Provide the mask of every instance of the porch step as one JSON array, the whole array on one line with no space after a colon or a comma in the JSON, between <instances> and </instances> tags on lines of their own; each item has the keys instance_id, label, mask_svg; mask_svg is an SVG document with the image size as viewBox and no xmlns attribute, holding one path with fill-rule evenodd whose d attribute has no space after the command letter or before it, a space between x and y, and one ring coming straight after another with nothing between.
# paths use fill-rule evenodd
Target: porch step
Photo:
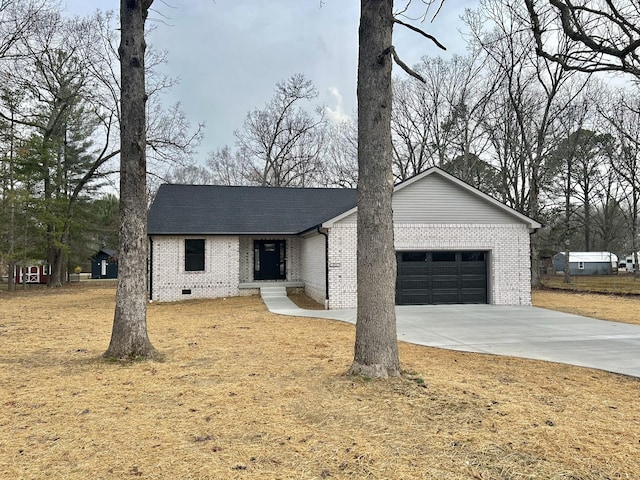
<instances>
[{"instance_id":1,"label":"porch step","mask_svg":"<svg viewBox=\"0 0 640 480\"><path fill-rule=\"evenodd\" d=\"M263 287L260 287L260 292L261 298L287 297L287 292L286 287L280 286L267 286Z\"/></svg>"},{"instance_id":2,"label":"porch step","mask_svg":"<svg viewBox=\"0 0 640 480\"><path fill-rule=\"evenodd\" d=\"M304 288L306 284L302 281L296 280L290 280L286 281L268 282L263 281L243 282L239 283L239 289L260 289L264 287L273 287L273 286L289 288Z\"/></svg>"}]
</instances>

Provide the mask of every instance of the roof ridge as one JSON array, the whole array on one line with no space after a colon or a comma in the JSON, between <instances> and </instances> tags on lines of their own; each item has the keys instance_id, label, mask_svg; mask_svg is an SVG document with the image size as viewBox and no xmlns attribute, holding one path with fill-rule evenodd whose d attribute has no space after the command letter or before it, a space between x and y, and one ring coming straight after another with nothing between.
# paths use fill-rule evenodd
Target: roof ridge
<instances>
[{"instance_id":1,"label":"roof ridge","mask_svg":"<svg viewBox=\"0 0 640 480\"><path fill-rule=\"evenodd\" d=\"M205 184L192 184L170 183L164 183L159 186L193 187L204 187L227 188L236 188L259 189L288 190L296 191L305 190L323 190L357 191L357 188L333 187L305 187L283 186L273 186L251 185L227 185Z\"/></svg>"}]
</instances>

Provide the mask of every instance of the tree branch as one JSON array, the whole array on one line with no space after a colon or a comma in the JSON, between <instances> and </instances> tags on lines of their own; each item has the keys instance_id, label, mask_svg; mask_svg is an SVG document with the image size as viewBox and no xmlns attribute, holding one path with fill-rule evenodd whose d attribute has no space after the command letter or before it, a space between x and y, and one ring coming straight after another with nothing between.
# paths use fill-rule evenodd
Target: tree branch
<instances>
[{"instance_id":1,"label":"tree branch","mask_svg":"<svg viewBox=\"0 0 640 480\"><path fill-rule=\"evenodd\" d=\"M401 67L406 73L415 78L423 83L426 83L424 78L419 74L413 70L401 60L397 54L394 46L392 45L384 51L380 57L384 57L388 54L391 54L393 59L397 65Z\"/></svg>"},{"instance_id":2,"label":"tree branch","mask_svg":"<svg viewBox=\"0 0 640 480\"><path fill-rule=\"evenodd\" d=\"M565 53L552 53L544 49L545 40L544 35L548 32L536 10L534 0L525 0L536 45L536 55L559 64L566 70L572 70L590 73L602 71L625 72L640 78L640 69L636 52L640 47L640 30L634 21L638 18L638 11L622 11L609 0L605 2L611 11L606 11L603 6L600 10L581 5L575 5L569 0L548 0L549 5L554 8L553 17L555 25L566 38L574 44L574 51Z\"/></svg>"},{"instance_id":3,"label":"tree branch","mask_svg":"<svg viewBox=\"0 0 640 480\"><path fill-rule=\"evenodd\" d=\"M418 28L404 22L394 17L393 22L397 23L413 31L418 33L432 41L440 48L443 50L446 50L446 47L439 42L435 37L429 34Z\"/></svg>"}]
</instances>

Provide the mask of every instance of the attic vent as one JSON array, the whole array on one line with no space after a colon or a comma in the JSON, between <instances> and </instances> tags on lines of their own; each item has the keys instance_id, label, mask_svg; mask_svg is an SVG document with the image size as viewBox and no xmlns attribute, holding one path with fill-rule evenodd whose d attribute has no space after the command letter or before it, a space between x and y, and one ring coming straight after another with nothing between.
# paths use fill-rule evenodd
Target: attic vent
<instances>
[{"instance_id":1,"label":"attic vent","mask_svg":"<svg viewBox=\"0 0 640 480\"><path fill-rule=\"evenodd\" d=\"M182 289L182 294L185 295L190 295L191 293L191 289Z\"/></svg>"}]
</instances>

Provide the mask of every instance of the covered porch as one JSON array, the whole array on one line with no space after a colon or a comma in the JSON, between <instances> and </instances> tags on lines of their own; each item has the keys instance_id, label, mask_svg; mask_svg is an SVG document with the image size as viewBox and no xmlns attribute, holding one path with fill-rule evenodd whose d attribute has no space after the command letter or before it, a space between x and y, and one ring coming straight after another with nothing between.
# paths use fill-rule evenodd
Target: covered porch
<instances>
[{"instance_id":1,"label":"covered porch","mask_svg":"<svg viewBox=\"0 0 640 480\"><path fill-rule=\"evenodd\" d=\"M275 284L288 288L304 288L305 284L302 278L301 269L301 239L296 236L287 235L277 236L260 236L248 235L239 237L239 290L256 290L250 294L257 293L258 288Z\"/></svg>"}]
</instances>

